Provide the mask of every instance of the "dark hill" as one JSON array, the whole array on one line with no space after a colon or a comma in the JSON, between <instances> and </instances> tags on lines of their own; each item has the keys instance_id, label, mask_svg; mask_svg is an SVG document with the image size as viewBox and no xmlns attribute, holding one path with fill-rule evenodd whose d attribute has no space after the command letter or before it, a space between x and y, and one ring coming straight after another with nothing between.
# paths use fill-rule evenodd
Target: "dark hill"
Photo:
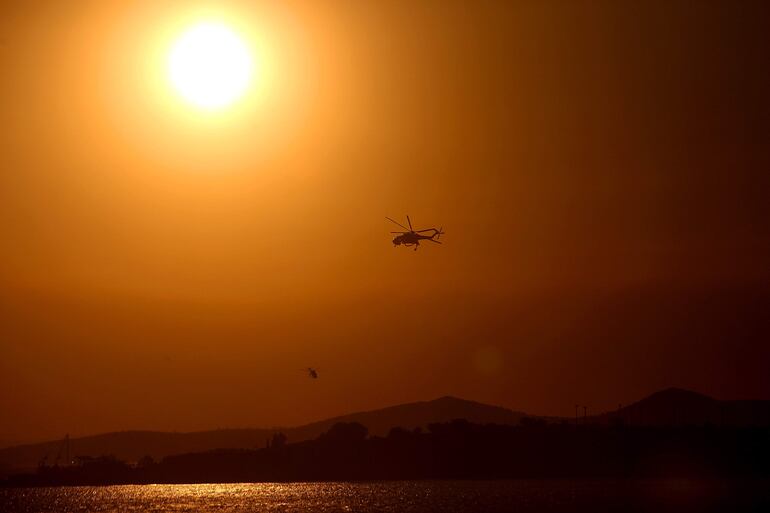
<instances>
[{"instance_id":1,"label":"dark hill","mask_svg":"<svg viewBox=\"0 0 770 513\"><path fill-rule=\"evenodd\" d=\"M292 428L256 429L227 429L187 433L178 433L143 431L116 432L71 439L70 452L72 456L90 456L113 455L119 459L131 462L148 455L158 460L168 455L206 451L215 449L252 448L264 447L267 439L275 432L283 431L291 443L316 438L337 422L358 422L366 426L372 435L386 435L392 427L412 428L425 426L430 423L447 421L460 418L479 423L516 424L525 414L498 407L452 397L443 397L435 400L404 404L370 411L354 413ZM61 450L62 444L61 440L0 449L0 475L35 468L40 460L47 455L50 465Z\"/></svg>"},{"instance_id":2,"label":"dark hill","mask_svg":"<svg viewBox=\"0 0 770 513\"><path fill-rule=\"evenodd\" d=\"M673 426L696 426L708 424L716 426L748 427L755 426L770 426L770 401L721 401L695 392L677 388L670 388L655 393L639 401L613 412L607 413L594 418L598 423L621 422L627 425L668 427Z\"/></svg>"},{"instance_id":3,"label":"dark hill","mask_svg":"<svg viewBox=\"0 0 770 513\"><path fill-rule=\"evenodd\" d=\"M338 422L357 422L367 426L370 434L384 436L393 427L413 428L426 426L430 423L462 419L479 424L518 424L525 414L503 408L451 397L444 397L430 401L410 403L369 411L350 414L292 428L258 429L228 429L187 433L132 431L108 433L71 440L71 456L91 456L114 455L119 459L131 462L148 455L158 460L169 455L202 452L218 449L260 448L277 431L285 432L290 442L298 442L315 438ZM670 388L653 394L624 408L589 418L589 422L602 424L617 423L639 426L690 426L705 425L741 427L758 426L770 426L770 401L719 401L704 395L682 389ZM35 468L40 460L47 455L51 464L62 446L61 440L0 449L0 476L17 471L25 471ZM555 422L563 420L554 418L549 420Z\"/></svg>"},{"instance_id":4,"label":"dark hill","mask_svg":"<svg viewBox=\"0 0 770 513\"><path fill-rule=\"evenodd\" d=\"M432 401L409 403L376 410L355 413L324 420L288 430L290 440L303 440L313 438L326 431L334 424L342 422L357 422L367 426L371 435L386 436L392 427L402 427L410 430L419 427L426 427L429 423L450 421L456 419L463 419L479 424L491 423L516 425L526 414L491 405L446 396Z\"/></svg>"}]
</instances>

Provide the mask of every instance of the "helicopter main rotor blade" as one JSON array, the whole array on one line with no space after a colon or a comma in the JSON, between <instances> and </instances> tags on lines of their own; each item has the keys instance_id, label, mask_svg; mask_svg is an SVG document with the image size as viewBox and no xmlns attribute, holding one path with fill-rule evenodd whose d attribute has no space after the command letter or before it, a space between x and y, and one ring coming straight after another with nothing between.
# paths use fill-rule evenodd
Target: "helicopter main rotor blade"
<instances>
[{"instance_id":1,"label":"helicopter main rotor blade","mask_svg":"<svg viewBox=\"0 0 770 513\"><path fill-rule=\"evenodd\" d=\"M442 244L442 242L429 238L427 239L421 239L424 240L439 244Z\"/></svg>"},{"instance_id":2,"label":"helicopter main rotor blade","mask_svg":"<svg viewBox=\"0 0 770 513\"><path fill-rule=\"evenodd\" d=\"M392 222L405 229L406 230L410 230L410 229L400 223L399 223L391 218L390 218L386 216L386 220L387 219Z\"/></svg>"},{"instance_id":3,"label":"helicopter main rotor blade","mask_svg":"<svg viewBox=\"0 0 770 513\"><path fill-rule=\"evenodd\" d=\"M440 231L434 228L430 228L432 229L426 229L414 231L417 233L431 232L431 231L435 232L439 232Z\"/></svg>"},{"instance_id":4,"label":"helicopter main rotor blade","mask_svg":"<svg viewBox=\"0 0 770 513\"><path fill-rule=\"evenodd\" d=\"M411 221L408 215L406 215L409 226L409 229L410 231L414 231L412 227Z\"/></svg>"},{"instance_id":5,"label":"helicopter main rotor blade","mask_svg":"<svg viewBox=\"0 0 770 513\"><path fill-rule=\"evenodd\" d=\"M389 233L396 234L405 234L410 232L408 232L392 231Z\"/></svg>"}]
</instances>

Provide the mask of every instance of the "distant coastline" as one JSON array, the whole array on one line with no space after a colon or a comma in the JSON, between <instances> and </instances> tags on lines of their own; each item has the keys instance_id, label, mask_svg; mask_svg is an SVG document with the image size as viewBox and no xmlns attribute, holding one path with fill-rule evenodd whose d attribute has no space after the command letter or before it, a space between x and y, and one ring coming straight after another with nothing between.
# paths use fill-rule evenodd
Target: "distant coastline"
<instances>
[{"instance_id":1,"label":"distant coastline","mask_svg":"<svg viewBox=\"0 0 770 513\"><path fill-rule=\"evenodd\" d=\"M534 417L502 408L450 397L358 413L285 430L225 430L196 433L121 432L80 439L59 441L0 450L0 460L10 469L15 461L17 470L0 477L4 486L21 486L286 481L554 477L770 476L770 401L719 401L688 390L666 389L618 410L593 416L579 415L571 419Z\"/></svg>"},{"instance_id":2,"label":"distant coastline","mask_svg":"<svg viewBox=\"0 0 770 513\"><path fill-rule=\"evenodd\" d=\"M76 465L40 468L36 473L14 475L2 482L5 487L183 483L459 479L629 477L770 477L770 428L721 428L713 426L658 428L615 426L550 424L534 419L526 419L518 426L475 424L462 420L431 425L427 431L395 428L385 437L368 437L367 429L359 423L339 423L316 439L290 444L278 433L267 448L255 450L218 450L167 457L158 463L147 457L133 466L109 456L83 459Z\"/></svg>"}]
</instances>

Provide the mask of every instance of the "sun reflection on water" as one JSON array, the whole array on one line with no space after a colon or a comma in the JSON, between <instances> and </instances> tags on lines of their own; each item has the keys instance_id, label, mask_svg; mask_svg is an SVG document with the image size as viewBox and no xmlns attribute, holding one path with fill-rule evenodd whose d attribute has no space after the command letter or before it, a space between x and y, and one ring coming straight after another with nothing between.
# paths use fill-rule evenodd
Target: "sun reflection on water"
<instances>
[{"instance_id":1,"label":"sun reflection on water","mask_svg":"<svg viewBox=\"0 0 770 513\"><path fill-rule=\"evenodd\" d=\"M650 479L610 479L548 480L527 479L521 480L469 481L417 481L352 483L338 482L316 483L242 483L220 484L140 485L19 489L0 489L0 511L57 513L146 511L175 513L179 512L224 513L258 512L386 512L501 512L506 511L531 512L577 510L650 511L670 510L689 511L713 504L724 506L723 510L736 510L730 505L737 495L731 493L729 482L722 480L700 480L676 482L673 487L671 481ZM741 500L750 502L755 499L770 504L770 488L765 480L754 487L743 486Z\"/></svg>"}]
</instances>

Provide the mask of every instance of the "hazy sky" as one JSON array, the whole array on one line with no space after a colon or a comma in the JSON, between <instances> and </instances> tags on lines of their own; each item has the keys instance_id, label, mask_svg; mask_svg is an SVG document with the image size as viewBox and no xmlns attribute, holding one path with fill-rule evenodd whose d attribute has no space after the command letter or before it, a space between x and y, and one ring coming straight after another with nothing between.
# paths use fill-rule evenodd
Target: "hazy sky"
<instances>
[{"instance_id":1,"label":"hazy sky","mask_svg":"<svg viewBox=\"0 0 770 513\"><path fill-rule=\"evenodd\" d=\"M667 386L687 387L721 398L770 398L770 113L766 2L476 2L401 1L213 2L17 2L0 16L0 231L0 444L121 429L196 430L208 428L297 424L337 414L450 394L539 414L570 415L576 402L599 412ZM202 15L229 20L261 49L255 89L229 110L215 115L198 113L172 92L163 67L170 43L182 27ZM444 226L444 243L416 251L391 246L387 215L401 220L407 213L419 227ZM322 378L311 381L298 369L316 366Z\"/></svg>"}]
</instances>

